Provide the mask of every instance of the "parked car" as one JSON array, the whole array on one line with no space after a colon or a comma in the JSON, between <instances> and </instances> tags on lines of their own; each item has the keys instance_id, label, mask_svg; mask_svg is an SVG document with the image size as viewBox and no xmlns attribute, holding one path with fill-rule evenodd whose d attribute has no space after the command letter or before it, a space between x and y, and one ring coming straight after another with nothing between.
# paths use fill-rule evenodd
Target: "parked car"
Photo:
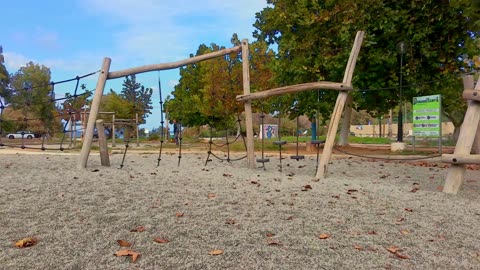
<instances>
[{"instance_id":1,"label":"parked car","mask_svg":"<svg viewBox=\"0 0 480 270\"><path fill-rule=\"evenodd\" d=\"M15 133L10 133L6 135L7 138L12 139L22 139L20 138L33 139L35 137L34 133L33 133L29 131L18 131Z\"/></svg>"}]
</instances>

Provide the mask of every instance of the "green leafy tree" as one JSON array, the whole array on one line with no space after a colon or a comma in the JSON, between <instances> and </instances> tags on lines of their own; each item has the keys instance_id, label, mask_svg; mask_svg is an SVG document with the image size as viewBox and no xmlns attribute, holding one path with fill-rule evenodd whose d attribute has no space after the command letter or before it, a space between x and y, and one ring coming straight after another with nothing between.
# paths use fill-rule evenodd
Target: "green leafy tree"
<instances>
[{"instance_id":1,"label":"green leafy tree","mask_svg":"<svg viewBox=\"0 0 480 270\"><path fill-rule=\"evenodd\" d=\"M277 60L274 69L276 82L280 84L291 84L321 80L341 81L355 32L359 30L366 30L366 36L360 54L353 82L356 88L364 90L355 92L356 109L365 109L374 117L383 115L400 103L399 76L400 54L396 48L400 41L405 42L403 74L403 84L408 86L402 89L403 102L412 100L413 96L440 93L446 97L459 97L455 100L443 98L442 103L448 108L454 108L461 96L462 87L452 82L440 83L436 85L420 83L435 81L454 81L461 73L471 69L471 65L465 62L466 56L470 59L474 59L472 54L479 27L478 12L473 12L469 0L438 1L434 0L388 1L382 0L360 1L347 0L343 1L315 1L309 0L299 1L278 0L267 2L272 5L257 13L255 36L259 39L278 46ZM325 118L329 118L337 94L332 91L318 91L319 103L315 104L315 90L299 94L290 101L290 106L300 113L310 114L315 107Z\"/></svg>"},{"instance_id":2,"label":"green leafy tree","mask_svg":"<svg viewBox=\"0 0 480 270\"><path fill-rule=\"evenodd\" d=\"M3 97L7 97L5 96L9 93L6 90L9 84L9 74L4 64L3 48L0 45L0 98Z\"/></svg>"},{"instance_id":3,"label":"green leafy tree","mask_svg":"<svg viewBox=\"0 0 480 270\"><path fill-rule=\"evenodd\" d=\"M122 90L120 96L126 100L130 103L131 110L131 114L129 119L134 119L137 112L140 118L139 123L145 123L145 120L148 115L151 114L151 110L153 109L152 104L151 97L153 93L153 88L146 88L142 85L136 81L136 75L132 75L126 77L122 85Z\"/></svg>"},{"instance_id":4,"label":"green leafy tree","mask_svg":"<svg viewBox=\"0 0 480 270\"><path fill-rule=\"evenodd\" d=\"M60 130L61 124L58 115L54 100L54 94L50 82L51 76L50 69L42 65L29 62L25 66L20 68L16 73L11 76L10 83L11 88L9 88L10 94L6 99L13 110L22 110L24 118L33 120L25 121L23 128L29 128L38 133L48 133L52 135Z\"/></svg>"}]
</instances>

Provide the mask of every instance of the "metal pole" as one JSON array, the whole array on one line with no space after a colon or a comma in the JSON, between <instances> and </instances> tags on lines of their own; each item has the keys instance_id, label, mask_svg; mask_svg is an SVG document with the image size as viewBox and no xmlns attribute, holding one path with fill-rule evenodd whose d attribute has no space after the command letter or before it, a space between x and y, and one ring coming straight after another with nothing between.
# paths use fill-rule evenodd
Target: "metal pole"
<instances>
[{"instance_id":1,"label":"metal pole","mask_svg":"<svg viewBox=\"0 0 480 270\"><path fill-rule=\"evenodd\" d=\"M403 64L404 44L405 43L401 42L398 44L400 56L400 66L399 87L399 94L400 100L399 104L398 123L397 141L399 142L403 142L403 111L402 113L403 105L403 96L402 83L403 77L402 79L403 68L402 70Z\"/></svg>"}]
</instances>

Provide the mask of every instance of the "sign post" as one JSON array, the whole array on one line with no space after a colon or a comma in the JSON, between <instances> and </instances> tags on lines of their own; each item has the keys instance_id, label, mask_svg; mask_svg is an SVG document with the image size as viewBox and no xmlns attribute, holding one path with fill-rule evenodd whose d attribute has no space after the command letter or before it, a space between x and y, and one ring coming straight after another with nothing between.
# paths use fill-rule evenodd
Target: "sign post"
<instances>
[{"instance_id":1,"label":"sign post","mask_svg":"<svg viewBox=\"0 0 480 270\"><path fill-rule=\"evenodd\" d=\"M414 97L413 100L413 137L439 137L439 150L441 154L442 148L442 141L441 118L441 95L432 95L428 96Z\"/></svg>"}]
</instances>

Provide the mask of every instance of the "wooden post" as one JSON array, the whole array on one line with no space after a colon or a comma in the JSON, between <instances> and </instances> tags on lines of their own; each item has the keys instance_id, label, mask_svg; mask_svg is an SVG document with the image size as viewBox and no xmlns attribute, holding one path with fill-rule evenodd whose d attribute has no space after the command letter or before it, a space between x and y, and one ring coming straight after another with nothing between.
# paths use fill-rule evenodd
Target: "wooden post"
<instances>
[{"instance_id":1,"label":"wooden post","mask_svg":"<svg viewBox=\"0 0 480 270\"><path fill-rule=\"evenodd\" d=\"M138 117L138 113L136 113L135 119L136 135L136 144L138 148L140 146L139 139L139 130Z\"/></svg>"},{"instance_id":2,"label":"wooden post","mask_svg":"<svg viewBox=\"0 0 480 270\"><path fill-rule=\"evenodd\" d=\"M480 121L480 102L475 100L471 100L468 105L467 109L454 152L454 155L461 156L470 154ZM443 190L442 192L456 194L460 189L464 180L465 169L466 169L464 164L452 164L448 171ZM474 81L473 76L470 75L463 78L464 90L471 90L474 86ZM476 85L475 90L480 90L480 80Z\"/></svg>"},{"instance_id":3,"label":"wooden post","mask_svg":"<svg viewBox=\"0 0 480 270\"><path fill-rule=\"evenodd\" d=\"M338 95L332 116L328 128L326 141L321 159L320 159L316 176L317 179L324 178L326 175L327 171L334 145L335 137L343 109L349 95L348 91L341 91ZM350 87L352 86L351 83L353 76L353 74L358 56L363 40L365 32L359 30L356 35L355 41L350 54L345 71L344 76L342 83Z\"/></svg>"},{"instance_id":4,"label":"wooden post","mask_svg":"<svg viewBox=\"0 0 480 270\"><path fill-rule=\"evenodd\" d=\"M344 109L343 116L342 128L341 129L338 145L342 146L347 145L349 144L348 137L350 133L350 126L352 111L353 98L352 94L349 94L347 98L346 105Z\"/></svg>"},{"instance_id":5,"label":"wooden post","mask_svg":"<svg viewBox=\"0 0 480 270\"><path fill-rule=\"evenodd\" d=\"M86 130L84 134L84 139L80 155L80 159L78 163L78 168L86 168L88 157L90 152L93 139L94 128L100 105L101 97L102 99L104 89L109 71L111 60L110 58L104 58L100 74L97 83L95 92L93 98Z\"/></svg>"},{"instance_id":6,"label":"wooden post","mask_svg":"<svg viewBox=\"0 0 480 270\"><path fill-rule=\"evenodd\" d=\"M112 117L112 147L116 147L116 137L115 120L115 114L113 114Z\"/></svg>"},{"instance_id":7,"label":"wooden post","mask_svg":"<svg viewBox=\"0 0 480 270\"><path fill-rule=\"evenodd\" d=\"M244 102L247 139L247 145L246 143L247 151L247 163L249 168L256 168L255 157L253 127L253 119L251 101L249 100ZM249 72L250 68L249 63L249 45L247 39L242 39L242 59L243 81L243 85L244 95L250 94L250 76Z\"/></svg>"},{"instance_id":8,"label":"wooden post","mask_svg":"<svg viewBox=\"0 0 480 270\"><path fill-rule=\"evenodd\" d=\"M101 165L104 166L110 166L109 156L108 151L108 147L105 133L104 122L103 120L99 119L100 120L96 120L96 126L98 133L98 139L100 151Z\"/></svg>"},{"instance_id":9,"label":"wooden post","mask_svg":"<svg viewBox=\"0 0 480 270\"><path fill-rule=\"evenodd\" d=\"M73 144L73 134L74 136L73 129L73 117L74 116L70 115L69 122L70 135L69 142L69 148L71 148Z\"/></svg>"}]
</instances>

